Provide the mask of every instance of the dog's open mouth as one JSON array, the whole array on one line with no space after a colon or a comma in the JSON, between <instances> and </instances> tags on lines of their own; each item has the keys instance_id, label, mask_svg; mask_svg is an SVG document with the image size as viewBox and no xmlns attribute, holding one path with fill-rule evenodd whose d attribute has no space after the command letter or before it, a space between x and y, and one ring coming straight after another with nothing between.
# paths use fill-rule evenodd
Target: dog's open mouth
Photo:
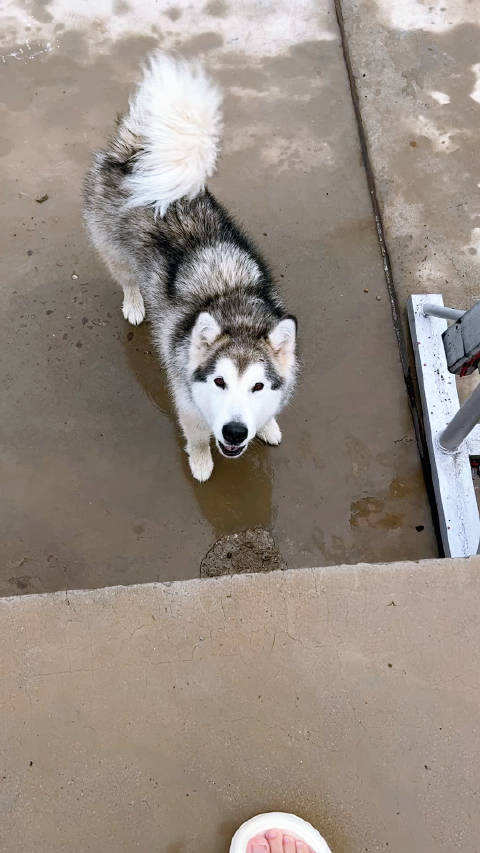
<instances>
[{"instance_id":1,"label":"dog's open mouth","mask_svg":"<svg viewBox=\"0 0 480 853\"><path fill-rule=\"evenodd\" d=\"M239 456L245 450L246 446L245 444L239 446L235 445L226 445L219 441L218 440L218 445L223 455L227 457L232 458Z\"/></svg>"}]
</instances>

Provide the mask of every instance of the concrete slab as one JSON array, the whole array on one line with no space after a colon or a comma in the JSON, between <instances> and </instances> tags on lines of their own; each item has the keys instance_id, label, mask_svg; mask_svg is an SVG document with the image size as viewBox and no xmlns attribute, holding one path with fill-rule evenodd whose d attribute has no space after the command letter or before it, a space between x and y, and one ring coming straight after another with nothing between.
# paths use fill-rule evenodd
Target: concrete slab
<instances>
[{"instance_id":1,"label":"concrete slab","mask_svg":"<svg viewBox=\"0 0 480 853\"><path fill-rule=\"evenodd\" d=\"M462 0L426 4L412 0L391 3L387 0L338 0L343 14L364 123L383 214L385 231L399 298L404 306L410 293L438 292L443 294L445 304L461 308L469 307L479 299L480 271L480 177L478 161L478 131L480 116L480 68L478 50L480 30L480 11L477 4Z\"/></svg>"},{"instance_id":2,"label":"concrete slab","mask_svg":"<svg viewBox=\"0 0 480 853\"><path fill-rule=\"evenodd\" d=\"M239 823L260 810L292 810L317 825L337 853L373 852L478 853L480 833L479 632L480 559L466 561L445 561L291 571L177 583L4 599L0 601L2 741L0 802L2 851L124 853L226 853L229 838Z\"/></svg>"},{"instance_id":3,"label":"concrete slab","mask_svg":"<svg viewBox=\"0 0 480 853\"><path fill-rule=\"evenodd\" d=\"M1 332L4 348L2 397L2 561L0 593L28 592L196 576L202 559L218 537L247 528L270 528L287 566L414 558L437 554L398 358L332 2L255 2L164 5L116 3L52 3L10 3L2 38L2 126L3 166ZM272 262L292 311L299 315L304 366L302 382L294 403L281 419L285 441L278 451L255 447L239 462L218 461L212 481L200 487L190 479L163 382L146 329L131 330L121 318L119 292L87 244L80 217L80 184L92 148L102 142L148 50L159 45L202 56L226 88L226 136L223 163L211 187L246 224Z\"/></svg>"},{"instance_id":4,"label":"concrete slab","mask_svg":"<svg viewBox=\"0 0 480 853\"><path fill-rule=\"evenodd\" d=\"M407 298L411 294L440 293L448 307L469 308L480 299L480 191L477 144L480 115L480 67L478 52L480 29L480 8L469 0L424 4L416 0L361 2L354 0L337 0L345 25L345 31L383 223L404 330L409 343L406 315ZM464 401L478 384L478 373L457 381L460 402ZM414 374L414 360L410 349L410 365ZM474 485L478 501L479 489L476 477Z\"/></svg>"}]
</instances>

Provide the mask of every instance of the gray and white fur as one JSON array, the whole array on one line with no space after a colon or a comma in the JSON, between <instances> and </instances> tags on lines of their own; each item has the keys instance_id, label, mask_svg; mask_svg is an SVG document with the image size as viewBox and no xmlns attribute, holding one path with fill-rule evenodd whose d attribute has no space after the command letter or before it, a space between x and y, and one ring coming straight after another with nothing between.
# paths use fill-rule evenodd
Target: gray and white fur
<instances>
[{"instance_id":1,"label":"gray and white fur","mask_svg":"<svg viewBox=\"0 0 480 853\"><path fill-rule=\"evenodd\" d=\"M208 480L214 468L209 441L213 433L219 450L225 457L239 457L256 435L272 446L281 442L281 433L275 418L292 393L296 375L296 319L285 313L266 262L204 185L215 169L221 134L221 92L200 66L158 52L150 58L138 89L131 99L127 113L117 119L115 131L105 149L96 153L85 181L84 196L85 219L90 238L124 293L123 315L133 325L143 322L146 307L155 345L165 368L186 444L192 474L198 481Z\"/></svg>"}]
</instances>

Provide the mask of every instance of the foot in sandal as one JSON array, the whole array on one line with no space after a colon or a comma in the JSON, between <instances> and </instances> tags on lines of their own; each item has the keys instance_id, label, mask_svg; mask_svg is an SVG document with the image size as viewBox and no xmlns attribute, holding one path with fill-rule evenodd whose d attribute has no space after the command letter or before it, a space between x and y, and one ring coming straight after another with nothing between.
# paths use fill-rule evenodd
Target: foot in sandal
<instances>
[{"instance_id":1,"label":"foot in sandal","mask_svg":"<svg viewBox=\"0 0 480 853\"><path fill-rule=\"evenodd\" d=\"M248 842L247 853L313 853L310 847L300 840L278 829L268 830L264 835L257 835Z\"/></svg>"},{"instance_id":2,"label":"foot in sandal","mask_svg":"<svg viewBox=\"0 0 480 853\"><path fill-rule=\"evenodd\" d=\"M327 843L314 826L294 814L282 812L270 812L256 815L243 823L234 834L230 846L230 853L332 853Z\"/></svg>"}]
</instances>

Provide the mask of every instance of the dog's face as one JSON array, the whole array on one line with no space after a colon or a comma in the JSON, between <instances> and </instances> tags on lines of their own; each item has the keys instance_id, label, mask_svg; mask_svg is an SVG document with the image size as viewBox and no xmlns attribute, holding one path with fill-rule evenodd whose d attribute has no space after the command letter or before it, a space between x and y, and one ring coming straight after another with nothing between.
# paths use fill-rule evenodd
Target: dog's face
<instances>
[{"instance_id":1,"label":"dog's face","mask_svg":"<svg viewBox=\"0 0 480 853\"><path fill-rule=\"evenodd\" d=\"M235 339L223 333L215 318L204 311L198 318L192 332L190 350L190 367L192 375L192 396L215 437L218 448L223 455L230 458L241 456L251 440L264 425L278 413L290 392L295 376L296 321L290 317L280 320L269 333L253 339L251 334L239 335Z\"/></svg>"}]
</instances>

